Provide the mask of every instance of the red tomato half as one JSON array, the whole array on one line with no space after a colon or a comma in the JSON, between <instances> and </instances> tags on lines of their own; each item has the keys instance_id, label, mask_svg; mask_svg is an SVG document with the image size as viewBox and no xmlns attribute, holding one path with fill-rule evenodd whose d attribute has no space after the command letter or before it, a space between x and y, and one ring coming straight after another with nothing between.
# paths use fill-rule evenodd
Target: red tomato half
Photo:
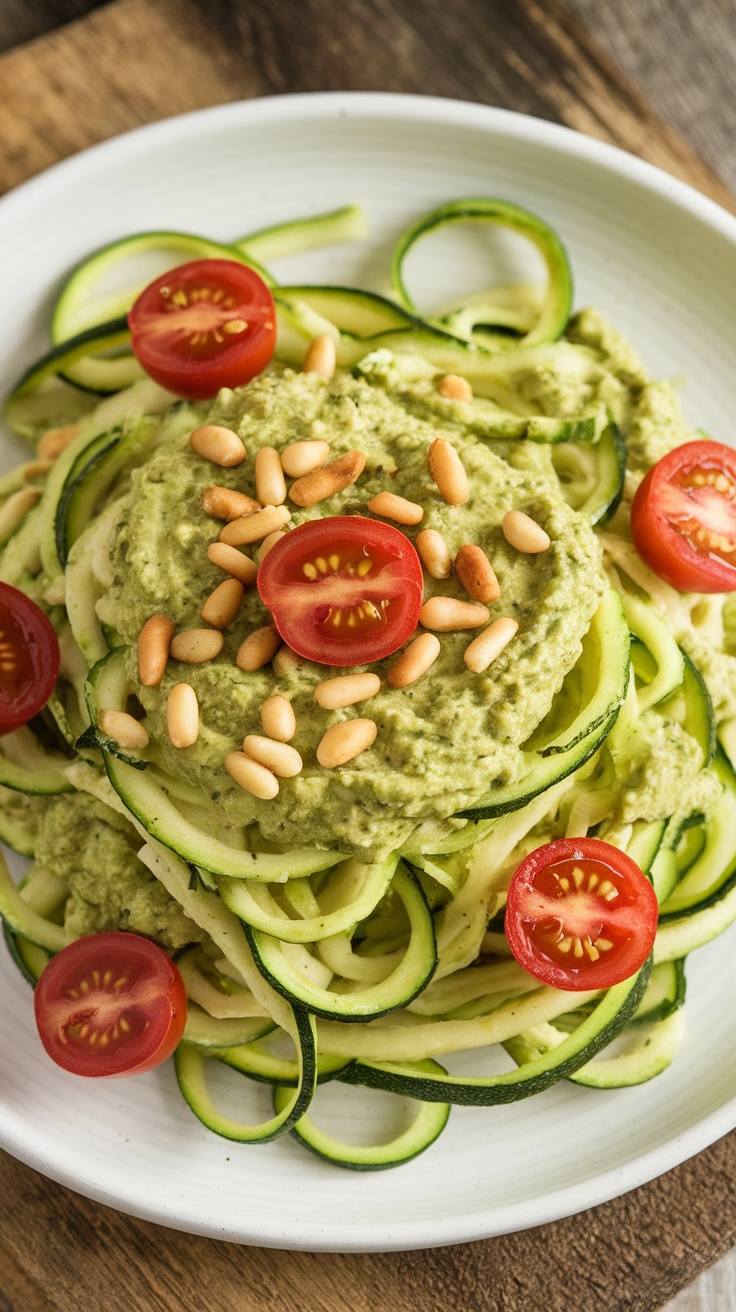
<instances>
[{"instance_id":1,"label":"red tomato half","mask_svg":"<svg viewBox=\"0 0 736 1312\"><path fill-rule=\"evenodd\" d=\"M55 686L60 666L60 652L57 637L49 620L36 604L23 593L4 583L0 583L0 734L4 734L24 724L45 706Z\"/></svg>"},{"instance_id":2,"label":"red tomato half","mask_svg":"<svg viewBox=\"0 0 736 1312\"><path fill-rule=\"evenodd\" d=\"M513 955L526 970L547 985L566 990L606 989L628 978L640 968L651 952L657 927L658 903L651 883L629 856L605 842L595 839L580 838L555 841L533 851L519 866L511 879L505 917L505 931Z\"/></svg>"},{"instance_id":3,"label":"red tomato half","mask_svg":"<svg viewBox=\"0 0 736 1312\"><path fill-rule=\"evenodd\" d=\"M177 967L162 949L142 936L122 932L107 932L86 936L69 945L51 959L35 987L34 1008L39 1035L48 1055L65 1070L86 1077L108 1077L138 1074L159 1065L172 1054L183 1034L188 1003L183 982Z\"/></svg>"},{"instance_id":4,"label":"red tomato half","mask_svg":"<svg viewBox=\"0 0 736 1312\"><path fill-rule=\"evenodd\" d=\"M141 293L128 315L133 350L144 370L159 384L178 394L194 400L213 397L221 387L239 387L260 373L273 357L276 339L276 312L272 293L256 272L233 260L199 260L174 268L154 281Z\"/></svg>"},{"instance_id":5,"label":"red tomato half","mask_svg":"<svg viewBox=\"0 0 736 1312\"><path fill-rule=\"evenodd\" d=\"M657 574L677 589L710 593L736 590L736 451L720 443L704 440L688 443L672 451L649 470L634 497L631 514L632 537L639 553Z\"/></svg>"},{"instance_id":6,"label":"red tomato half","mask_svg":"<svg viewBox=\"0 0 736 1312\"><path fill-rule=\"evenodd\" d=\"M270 549L259 569L257 582L260 596L271 611L278 633L300 655L315 662L341 667L360 665L379 660L397 650L415 630L422 604L423 577L418 554L407 536L392 526L357 516L336 516L305 523L291 531Z\"/></svg>"}]
</instances>

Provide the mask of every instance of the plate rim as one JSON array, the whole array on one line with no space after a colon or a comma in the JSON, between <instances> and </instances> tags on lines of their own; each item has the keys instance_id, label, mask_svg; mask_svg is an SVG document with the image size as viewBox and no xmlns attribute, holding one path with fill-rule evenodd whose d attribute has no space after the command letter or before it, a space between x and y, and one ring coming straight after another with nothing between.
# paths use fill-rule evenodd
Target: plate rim
<instances>
[{"instance_id":1,"label":"plate rim","mask_svg":"<svg viewBox=\"0 0 736 1312\"><path fill-rule=\"evenodd\" d=\"M269 96L201 108L142 125L95 144L52 165L0 196L0 223L58 186L64 186L94 171L98 159L124 159L144 149L212 133L221 124L286 122L296 116L313 120L341 118L398 120L475 129L531 142L579 159L633 182L716 231L736 247L736 217L684 181L614 145L562 125L507 109L447 98L401 93L340 91ZM649 1182L707 1148L736 1127L736 1095L694 1125L644 1153L588 1180L504 1205L441 1219L412 1218L393 1223L362 1221L359 1236L344 1228L338 1239L326 1238L319 1222L290 1224L290 1235L279 1234L271 1221L261 1228L257 1216L248 1218L247 1227L215 1225L190 1209L182 1198L175 1216L119 1190L101 1187L81 1162L76 1173L57 1160L40 1159L0 1104L0 1146L21 1162L63 1186L124 1213L172 1229L243 1244L315 1252L379 1252L443 1246L494 1237L554 1221L589 1209Z\"/></svg>"},{"instance_id":2,"label":"plate rim","mask_svg":"<svg viewBox=\"0 0 736 1312\"><path fill-rule=\"evenodd\" d=\"M83 171L102 153L112 158L134 152L141 138L160 144L192 130L206 134L217 119L236 121L240 117L275 121L292 119L297 112L300 118L339 117L412 119L479 128L495 126L511 136L542 143L566 154L572 154L655 190L682 209L694 214L736 241L736 216L680 178L616 145L555 122L497 106L429 95L382 92L329 91L270 95L204 107L143 124L86 147L53 164L0 195L0 215L7 212L49 184L49 180Z\"/></svg>"}]
</instances>

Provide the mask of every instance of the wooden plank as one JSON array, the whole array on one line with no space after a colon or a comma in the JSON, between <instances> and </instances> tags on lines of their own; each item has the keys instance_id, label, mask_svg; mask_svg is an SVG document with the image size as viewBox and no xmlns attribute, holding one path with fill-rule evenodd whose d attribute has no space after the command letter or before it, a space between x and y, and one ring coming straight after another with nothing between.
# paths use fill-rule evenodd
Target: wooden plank
<instances>
[{"instance_id":1,"label":"wooden plank","mask_svg":"<svg viewBox=\"0 0 736 1312\"><path fill-rule=\"evenodd\" d=\"M3 0L0 9L0 52L59 28L62 24L83 16L106 0L33 0L33 4L25 0Z\"/></svg>"},{"instance_id":2,"label":"wooden plank","mask_svg":"<svg viewBox=\"0 0 736 1312\"><path fill-rule=\"evenodd\" d=\"M736 83L736 7L732 0L701 0L688 6L663 4L661 0L572 0L572 5L609 57L613 59L645 94L651 107L675 126L731 188L736 191L736 117L733 94Z\"/></svg>"},{"instance_id":3,"label":"wooden plank","mask_svg":"<svg viewBox=\"0 0 736 1312\"><path fill-rule=\"evenodd\" d=\"M4 149L0 164L0 190L7 189L60 158L141 123L197 107L290 90L375 89L433 93L497 104L547 117L624 147L684 178L725 205L735 205L731 193L676 132L658 119L635 89L588 36L582 24L561 0L519 0L515 6L476 4L471 0L344 0L338 9L322 0L283 0L276 6L231 5L230 0L211 0L207 10L190 0L117 0L64 29L0 57L0 120ZM155 50L155 76L140 51Z\"/></svg>"},{"instance_id":4,"label":"wooden plank","mask_svg":"<svg viewBox=\"0 0 736 1312\"><path fill-rule=\"evenodd\" d=\"M423 92L493 103L551 118L634 150L728 204L734 204L720 179L659 119L562 1L429 0L282 0L275 6L232 4L230 0L210 0L207 9L191 0L115 0L81 21L0 57L0 189L6 189L66 155L138 124L200 106L288 90L365 89ZM498 1240L418 1254L318 1255L247 1249L184 1236L113 1213L46 1180L0 1153L0 1197L13 1203L0 1210L0 1305L28 1312L78 1312L78 1308L104 1307L105 1311L199 1312L204 1296L222 1312L312 1312L400 1312L463 1308L526 1312L531 1307L563 1312L597 1306L652 1312L736 1241L736 1136L731 1136L654 1183L574 1219Z\"/></svg>"},{"instance_id":5,"label":"wooden plank","mask_svg":"<svg viewBox=\"0 0 736 1312\"><path fill-rule=\"evenodd\" d=\"M428 1251L381 1254L313 1254L246 1248L170 1231L113 1212L62 1188L0 1153L0 1193L6 1204L0 1211L0 1291L18 1312L72 1312L94 1308L117 1312L201 1312L204 1299L219 1312L403 1312L530 1312L585 1312L594 1306L608 1311L655 1312L674 1291L682 1287L736 1240L736 1158L733 1139L726 1139L648 1186L583 1214L543 1227L483 1242Z\"/></svg>"}]
</instances>

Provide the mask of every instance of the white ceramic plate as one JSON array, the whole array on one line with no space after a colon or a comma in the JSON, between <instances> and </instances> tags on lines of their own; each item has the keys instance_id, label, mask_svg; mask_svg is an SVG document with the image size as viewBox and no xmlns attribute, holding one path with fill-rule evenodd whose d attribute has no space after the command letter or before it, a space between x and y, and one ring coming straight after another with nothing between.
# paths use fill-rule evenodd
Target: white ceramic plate
<instances>
[{"instance_id":1,"label":"white ceramic plate","mask_svg":"<svg viewBox=\"0 0 736 1312\"><path fill-rule=\"evenodd\" d=\"M729 442L733 423L733 288L736 284L736 221L690 189L617 150L555 126L499 110L423 98L364 95L324 95L235 104L164 122L95 148L30 182L0 203L0 247L5 253L0 348L2 390L44 346L46 314L65 270L104 242L142 228L183 228L226 240L263 225L358 200L365 204L373 230L369 242L288 260L278 271L284 280L347 282L382 289L391 242L406 223L440 201L474 194L503 196L536 210L558 230L569 248L576 276L578 306L595 303L636 342L654 373L685 380L684 401L690 422ZM736 1009L722 1004L736 986L733 934L697 953L688 966L687 1036L671 1070L640 1089L602 1092L565 1084L506 1109L454 1109L448 1129L428 1153L391 1173L352 1174L310 1157L290 1138L262 1148L229 1144L203 1129L178 1096L171 1064L141 1079L86 1084L52 1066L36 1040L29 989L0 949L0 1145L45 1174L111 1206L184 1230L256 1244L341 1251L432 1246L508 1232L585 1209L655 1177L736 1126ZM489 284L483 235L466 234L415 258L414 283L440 300ZM335 1085L320 1094L347 1130L358 1126L378 1095ZM267 1112L265 1092L242 1080L238 1088Z\"/></svg>"}]
</instances>

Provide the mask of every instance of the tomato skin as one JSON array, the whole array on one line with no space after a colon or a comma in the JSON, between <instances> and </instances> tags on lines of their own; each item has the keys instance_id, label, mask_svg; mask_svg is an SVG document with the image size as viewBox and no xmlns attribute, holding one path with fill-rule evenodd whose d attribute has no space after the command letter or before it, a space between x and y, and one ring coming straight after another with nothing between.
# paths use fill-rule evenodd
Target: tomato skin
<instances>
[{"instance_id":1,"label":"tomato skin","mask_svg":"<svg viewBox=\"0 0 736 1312\"><path fill-rule=\"evenodd\" d=\"M731 564L718 549L699 548L675 521L685 524L688 507L693 510L693 526L700 525L704 531L718 529L736 545L736 506L731 511L731 501L712 486L696 487L693 480L700 474L717 476L722 473L736 488L736 451L720 443L702 440L685 444L669 453L649 470L636 492L631 508L631 528L633 541L641 556L659 576L678 590L710 593L736 590L736 551Z\"/></svg>"},{"instance_id":2,"label":"tomato skin","mask_svg":"<svg viewBox=\"0 0 736 1312\"><path fill-rule=\"evenodd\" d=\"M153 942L137 934L112 931L85 936L68 945L52 958L41 975L34 991L34 1009L38 1031L44 1048L55 1063L71 1073L86 1077L111 1078L143 1073L159 1065L172 1054L183 1034L187 1010L187 998L182 978L174 962Z\"/></svg>"},{"instance_id":3,"label":"tomato skin","mask_svg":"<svg viewBox=\"0 0 736 1312\"><path fill-rule=\"evenodd\" d=\"M599 839L577 838L552 841L530 853L514 872L509 889L505 919L506 936L515 959L531 974L545 984L563 990L606 989L625 980L638 971L651 952L657 928L658 902L652 885L633 860L618 849ZM582 876L578 889L576 871Z\"/></svg>"},{"instance_id":4,"label":"tomato skin","mask_svg":"<svg viewBox=\"0 0 736 1312\"><path fill-rule=\"evenodd\" d=\"M160 385L190 400L213 398L221 387L236 388L261 373L273 356L276 340L276 309L271 291L255 271L233 260L199 260L178 266L150 283L138 297L128 315L133 350L144 370ZM244 325L236 331L228 325Z\"/></svg>"},{"instance_id":5,"label":"tomato skin","mask_svg":"<svg viewBox=\"0 0 736 1312\"><path fill-rule=\"evenodd\" d=\"M24 593L4 583L0 583L0 734L5 734L26 723L45 706L56 684L60 667L60 650L55 631L44 612ZM13 669L1 668L12 664Z\"/></svg>"},{"instance_id":6,"label":"tomato skin","mask_svg":"<svg viewBox=\"0 0 736 1312\"><path fill-rule=\"evenodd\" d=\"M259 568L257 586L263 603L270 609L279 634L302 658L340 668L375 662L395 652L416 629L422 604L423 578L418 554L408 537L392 526L359 516L336 516L307 522L289 532L270 549ZM318 571L317 561L323 561L324 571ZM347 624L352 613L355 626ZM341 562L335 570L329 562Z\"/></svg>"}]
</instances>

